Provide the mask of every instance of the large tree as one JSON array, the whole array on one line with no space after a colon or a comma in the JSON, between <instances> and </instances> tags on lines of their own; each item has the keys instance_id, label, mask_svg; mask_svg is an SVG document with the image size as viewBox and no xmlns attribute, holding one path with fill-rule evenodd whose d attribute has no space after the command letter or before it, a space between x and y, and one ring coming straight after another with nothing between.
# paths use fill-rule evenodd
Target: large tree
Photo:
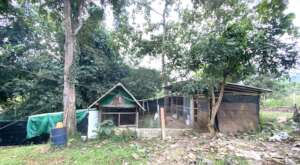
<instances>
[{"instance_id":1,"label":"large tree","mask_svg":"<svg viewBox=\"0 0 300 165\"><path fill-rule=\"evenodd\" d=\"M234 80L242 80L254 73L274 73L280 75L294 66L296 62L297 52L295 49L295 40L296 30L292 23L293 14L285 14L285 10L287 6L284 1L279 0L263 1L252 9L248 6L253 6L243 1L229 0L225 0L219 7L208 13L205 9L199 7L189 11L185 11L183 18L183 22L180 29L185 33L179 37L185 45L186 54L177 55L168 57L172 60L172 65L185 70L196 72L201 76L202 84L206 84L208 90L208 94L212 104L210 112L210 119L208 125L209 130L213 135L215 132L215 119L222 101L226 82ZM282 39L285 36L289 36L289 43Z\"/></svg>"},{"instance_id":2,"label":"large tree","mask_svg":"<svg viewBox=\"0 0 300 165\"><path fill-rule=\"evenodd\" d=\"M65 32L64 61L64 79L63 98L64 120L63 119L64 126L68 128L67 129L69 134L73 134L76 130L76 124L75 105L75 87L74 80L72 76L72 70L74 70L74 62L75 41L76 37L75 39L76 34L74 32L72 21L72 15L71 0L64 0L64 27Z\"/></svg>"},{"instance_id":3,"label":"large tree","mask_svg":"<svg viewBox=\"0 0 300 165\"><path fill-rule=\"evenodd\" d=\"M26 3L21 3L16 6L9 4L9 8L0 13L2 20L8 20L7 24L2 24L0 34L1 38L0 43L0 73L1 77L0 84L0 107L1 111L6 111L0 115L8 119L19 119L37 113L45 113L61 111L63 108L62 102L63 96L63 74L64 30L61 24L63 19L62 10L62 3L58 1L54 3L36 4L26 1ZM113 39L112 35L117 32L108 32L103 24L104 16L104 8L91 4L88 8L89 17L85 19L81 29L76 36L77 40L76 45L76 65L74 77L74 82L76 89L76 108L86 108L90 103L94 101L95 96L100 96L115 84L120 81L124 83L130 91L133 91L138 97L143 98L155 96L156 89L158 89L160 82L157 78L160 74L152 70L144 69L134 69L127 66L119 52L117 44ZM146 74L152 77L146 76L133 84L131 81L134 81L144 74ZM52 10L45 10L44 6L50 7ZM139 91L136 86L141 87ZM124 21L122 25L126 25Z\"/></svg>"},{"instance_id":4,"label":"large tree","mask_svg":"<svg viewBox=\"0 0 300 165\"><path fill-rule=\"evenodd\" d=\"M64 118L63 122L67 129L69 134L73 134L76 130L75 100L76 96L75 91L75 65L76 43L76 38L84 23L85 18L89 16L88 14L88 10L91 4L98 5L94 1L80 0L70 1L72 0L64 0L64 26L65 34L64 57L64 83L63 96ZM106 4L112 4L115 16L122 12L122 8L125 4L123 0L120 1L114 0L110 1L101 1L101 6L106 6ZM116 19L118 22L118 17Z\"/></svg>"}]
</instances>

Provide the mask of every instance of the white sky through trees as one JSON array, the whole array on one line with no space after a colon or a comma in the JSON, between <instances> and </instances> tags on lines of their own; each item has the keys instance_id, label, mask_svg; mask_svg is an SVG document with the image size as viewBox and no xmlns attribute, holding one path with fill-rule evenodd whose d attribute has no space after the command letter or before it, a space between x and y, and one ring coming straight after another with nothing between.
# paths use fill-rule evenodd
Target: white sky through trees
<instances>
[{"instance_id":1,"label":"white sky through trees","mask_svg":"<svg viewBox=\"0 0 300 165\"><path fill-rule=\"evenodd\" d=\"M151 57L147 56L143 58L139 64L139 66L140 66L153 69L161 70L161 61L160 56L156 57ZM300 0L289 0L288 8L286 12L289 13L294 13L296 17L294 20L294 25L298 27L300 27ZM164 4L164 2L159 0L155 0L157 1L154 1L151 7L156 11L162 13ZM155 23L161 22L162 20L162 16L152 11L151 14L151 21ZM109 13L106 16L106 23L104 24L110 28L114 27L113 26L113 22L110 20L114 20L111 12L107 12ZM291 76L296 76L300 78L300 64L298 64L296 68L291 70L290 73ZM145 21L143 16L137 16L139 17L135 17L135 23L141 25L146 22ZM170 12L170 14L167 19L167 21L179 19L175 12ZM187 1L181 1L181 8L185 8L191 5L188 3L184 3ZM299 47L300 49L300 44L299 45L298 43ZM300 42L300 39L298 39L299 41Z\"/></svg>"},{"instance_id":2,"label":"white sky through trees","mask_svg":"<svg viewBox=\"0 0 300 165\"><path fill-rule=\"evenodd\" d=\"M287 12L291 12L295 14L296 18L294 20L294 25L298 27L300 27L300 0L289 0L289 3ZM296 68L291 70L290 72L290 76L293 77L295 76L300 77L300 68L299 61ZM298 47L300 47L300 43L298 43ZM297 40L300 42L300 39Z\"/></svg>"}]
</instances>

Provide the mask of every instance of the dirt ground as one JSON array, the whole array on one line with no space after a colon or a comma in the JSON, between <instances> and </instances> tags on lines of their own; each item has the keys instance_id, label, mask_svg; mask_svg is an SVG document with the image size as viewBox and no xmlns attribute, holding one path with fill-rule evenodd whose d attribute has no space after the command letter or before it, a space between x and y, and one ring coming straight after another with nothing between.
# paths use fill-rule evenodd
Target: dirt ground
<instances>
[{"instance_id":1,"label":"dirt ground","mask_svg":"<svg viewBox=\"0 0 300 165\"><path fill-rule=\"evenodd\" d=\"M240 137L219 134L212 139L208 133L185 133L185 135L174 138L168 136L166 140L162 141L158 139L147 140L136 142L136 145L140 145L145 151L148 157L148 164L173 165L197 164L202 165L226 164L230 165L234 164L275 165L293 165L300 164L300 138L291 138L288 140L280 142L271 142L255 138L251 139L251 136L246 136L244 135Z\"/></svg>"},{"instance_id":2,"label":"dirt ground","mask_svg":"<svg viewBox=\"0 0 300 165\"><path fill-rule=\"evenodd\" d=\"M174 119L170 114L166 114L165 121L166 119L165 123L166 121L166 128L189 128L189 126L188 126L184 123L183 119L179 119L178 121L178 119Z\"/></svg>"}]
</instances>

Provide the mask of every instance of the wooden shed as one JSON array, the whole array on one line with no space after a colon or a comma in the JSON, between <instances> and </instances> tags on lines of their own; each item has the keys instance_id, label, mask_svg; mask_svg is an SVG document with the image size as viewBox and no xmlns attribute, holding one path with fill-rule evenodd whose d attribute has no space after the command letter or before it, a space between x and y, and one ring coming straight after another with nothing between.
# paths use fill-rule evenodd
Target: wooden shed
<instances>
[{"instance_id":1,"label":"wooden shed","mask_svg":"<svg viewBox=\"0 0 300 165\"><path fill-rule=\"evenodd\" d=\"M127 90L123 84L119 83L118 83L109 90L103 95L90 105L89 108L93 107L98 109L99 111L99 122L106 120L112 120L115 125L115 126L122 127L138 127L138 123L139 111L144 111L144 109L132 94Z\"/></svg>"},{"instance_id":2,"label":"wooden shed","mask_svg":"<svg viewBox=\"0 0 300 165\"><path fill-rule=\"evenodd\" d=\"M225 86L225 91L223 99L219 110L217 114L215 127L221 132L228 133L245 132L258 129L259 124L260 96L263 93L272 91L265 89L231 83L227 83ZM176 84L177 88L173 88L174 84L165 87L169 94L166 96L168 100L167 104L166 111L170 116L174 117L190 127L193 127L202 130L206 130L209 119L209 110L211 106L211 98L207 98L204 94L205 89L202 89L194 93L198 94L191 95L187 95L182 93L178 90L178 84ZM179 84L183 86L185 82ZM216 91L216 97L218 92Z\"/></svg>"}]
</instances>

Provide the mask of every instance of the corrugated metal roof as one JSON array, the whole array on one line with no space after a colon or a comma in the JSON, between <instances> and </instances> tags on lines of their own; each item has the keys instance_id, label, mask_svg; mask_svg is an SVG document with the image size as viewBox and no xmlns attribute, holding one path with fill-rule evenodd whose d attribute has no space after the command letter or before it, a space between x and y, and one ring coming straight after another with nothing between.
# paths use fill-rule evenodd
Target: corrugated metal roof
<instances>
[{"instance_id":1,"label":"corrugated metal roof","mask_svg":"<svg viewBox=\"0 0 300 165\"><path fill-rule=\"evenodd\" d=\"M272 90L266 89L250 86L244 85L233 83L226 83L225 87L225 91L231 91L229 90L235 91L248 92L259 93L263 93L272 92Z\"/></svg>"},{"instance_id":2,"label":"corrugated metal roof","mask_svg":"<svg viewBox=\"0 0 300 165\"><path fill-rule=\"evenodd\" d=\"M225 92L241 92L258 93L258 94L272 92L272 90L260 88L251 86L243 85L235 83L226 83L225 88ZM178 86L183 85L189 82L189 81L178 81L180 82L176 82L172 84L165 86L164 88L168 90L172 90L173 85L176 84ZM194 81L195 80L190 80L190 81Z\"/></svg>"}]
</instances>

